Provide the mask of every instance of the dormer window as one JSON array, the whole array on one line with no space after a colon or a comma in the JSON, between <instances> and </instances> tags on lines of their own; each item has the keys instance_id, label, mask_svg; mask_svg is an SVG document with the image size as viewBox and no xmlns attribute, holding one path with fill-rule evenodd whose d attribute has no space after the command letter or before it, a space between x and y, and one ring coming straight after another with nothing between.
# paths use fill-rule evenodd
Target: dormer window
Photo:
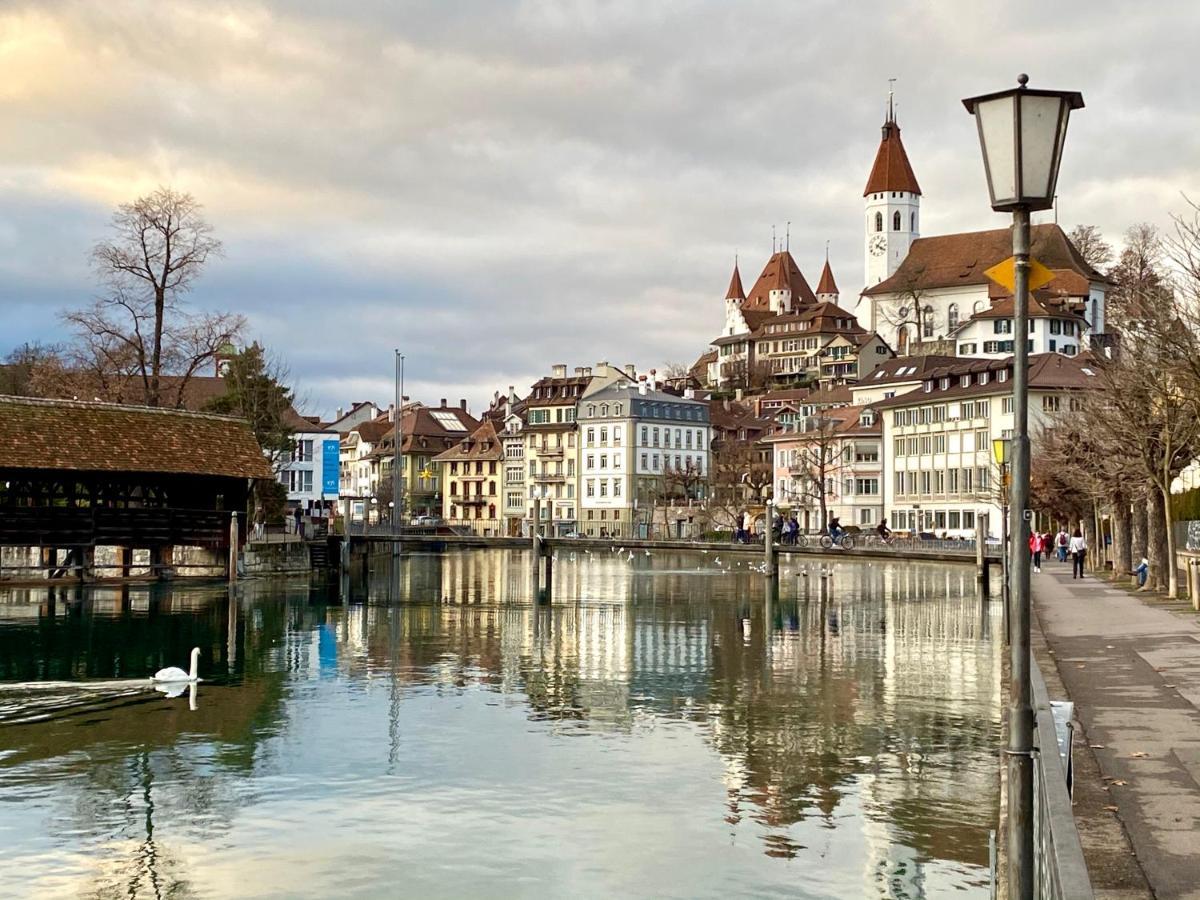
<instances>
[{"instance_id":1,"label":"dormer window","mask_svg":"<svg viewBox=\"0 0 1200 900\"><path fill-rule=\"evenodd\" d=\"M969 387L971 384L971 374L965 374L960 377L960 385L963 387Z\"/></svg>"},{"instance_id":2,"label":"dormer window","mask_svg":"<svg viewBox=\"0 0 1200 900\"><path fill-rule=\"evenodd\" d=\"M941 389L945 390L949 388L950 384L950 380L949 377L943 377L941 380Z\"/></svg>"},{"instance_id":3,"label":"dormer window","mask_svg":"<svg viewBox=\"0 0 1200 900\"><path fill-rule=\"evenodd\" d=\"M923 387L925 393L931 393L933 390L933 380L929 380L924 382Z\"/></svg>"},{"instance_id":4,"label":"dormer window","mask_svg":"<svg viewBox=\"0 0 1200 900\"><path fill-rule=\"evenodd\" d=\"M998 382L1002 383L1007 381L1008 377L1008 369L1003 369L998 372Z\"/></svg>"},{"instance_id":5,"label":"dormer window","mask_svg":"<svg viewBox=\"0 0 1200 900\"><path fill-rule=\"evenodd\" d=\"M979 374L978 382L981 386L988 384L989 380L989 373L985 371L980 373Z\"/></svg>"}]
</instances>

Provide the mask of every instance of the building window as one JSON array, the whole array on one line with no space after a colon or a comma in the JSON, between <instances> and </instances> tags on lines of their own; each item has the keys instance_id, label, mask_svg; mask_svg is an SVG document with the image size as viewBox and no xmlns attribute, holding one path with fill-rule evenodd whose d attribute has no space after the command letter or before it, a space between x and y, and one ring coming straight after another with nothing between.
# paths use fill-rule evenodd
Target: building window
<instances>
[{"instance_id":1,"label":"building window","mask_svg":"<svg viewBox=\"0 0 1200 900\"><path fill-rule=\"evenodd\" d=\"M621 497L622 494L621 489L621 480L616 478L613 482L613 497Z\"/></svg>"},{"instance_id":2,"label":"building window","mask_svg":"<svg viewBox=\"0 0 1200 900\"><path fill-rule=\"evenodd\" d=\"M875 226L874 230L877 232L883 232L883 217L881 212L876 212L875 217Z\"/></svg>"},{"instance_id":3,"label":"building window","mask_svg":"<svg viewBox=\"0 0 1200 900\"><path fill-rule=\"evenodd\" d=\"M958 305L955 303L951 303L948 308L947 315L947 326L949 330L953 330L959 325L959 314Z\"/></svg>"},{"instance_id":4,"label":"building window","mask_svg":"<svg viewBox=\"0 0 1200 900\"><path fill-rule=\"evenodd\" d=\"M917 230L916 217L916 213L912 212L910 215L910 230L915 234Z\"/></svg>"},{"instance_id":5,"label":"building window","mask_svg":"<svg viewBox=\"0 0 1200 900\"><path fill-rule=\"evenodd\" d=\"M892 225L893 231L901 231L901 214L899 211L895 211L893 215L893 220Z\"/></svg>"}]
</instances>

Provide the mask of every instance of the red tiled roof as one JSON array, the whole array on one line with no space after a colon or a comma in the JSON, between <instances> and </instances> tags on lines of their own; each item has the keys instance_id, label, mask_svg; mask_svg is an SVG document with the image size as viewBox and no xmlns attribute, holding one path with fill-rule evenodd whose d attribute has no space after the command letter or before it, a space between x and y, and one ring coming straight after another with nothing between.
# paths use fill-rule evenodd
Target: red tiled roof
<instances>
[{"instance_id":1,"label":"red tiled roof","mask_svg":"<svg viewBox=\"0 0 1200 900\"><path fill-rule=\"evenodd\" d=\"M882 126L882 139L864 191L864 197L874 193L894 191L905 191L920 195L921 191L900 137L900 128L896 122L889 120Z\"/></svg>"},{"instance_id":2,"label":"red tiled roof","mask_svg":"<svg viewBox=\"0 0 1200 900\"><path fill-rule=\"evenodd\" d=\"M831 294L836 295L839 293L828 258L826 260L815 292L819 295Z\"/></svg>"},{"instance_id":3,"label":"red tiled roof","mask_svg":"<svg viewBox=\"0 0 1200 900\"><path fill-rule=\"evenodd\" d=\"M914 241L907 255L895 273L889 278L864 290L864 296L965 285L991 284L983 272L1012 255L1012 229L1005 228L922 238ZM1031 255L1051 270L1073 272L1091 281L1107 282L1105 278L1088 264L1073 246L1065 233L1058 224L1043 224L1031 227Z\"/></svg>"},{"instance_id":4,"label":"red tiled roof","mask_svg":"<svg viewBox=\"0 0 1200 900\"><path fill-rule=\"evenodd\" d=\"M785 250L776 252L771 256L742 305L744 310L754 310L769 311L770 291L785 289L790 291L793 306L813 304L818 301L789 251Z\"/></svg>"},{"instance_id":5,"label":"red tiled roof","mask_svg":"<svg viewBox=\"0 0 1200 900\"><path fill-rule=\"evenodd\" d=\"M11 397L0 397L0 468L147 473L171 473L257 479L272 477L271 469L247 422L231 417L139 406Z\"/></svg>"}]
</instances>

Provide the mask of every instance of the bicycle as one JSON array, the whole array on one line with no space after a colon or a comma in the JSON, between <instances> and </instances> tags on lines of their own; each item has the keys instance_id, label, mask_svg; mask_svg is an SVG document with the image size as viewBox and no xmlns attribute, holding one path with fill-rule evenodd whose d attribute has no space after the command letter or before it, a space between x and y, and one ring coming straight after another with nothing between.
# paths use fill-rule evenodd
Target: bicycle
<instances>
[{"instance_id":1,"label":"bicycle","mask_svg":"<svg viewBox=\"0 0 1200 900\"><path fill-rule=\"evenodd\" d=\"M820 544L823 549L831 549L836 546L846 550L852 550L855 545L855 540L853 536L843 532L836 539L831 537L828 533L821 535Z\"/></svg>"}]
</instances>

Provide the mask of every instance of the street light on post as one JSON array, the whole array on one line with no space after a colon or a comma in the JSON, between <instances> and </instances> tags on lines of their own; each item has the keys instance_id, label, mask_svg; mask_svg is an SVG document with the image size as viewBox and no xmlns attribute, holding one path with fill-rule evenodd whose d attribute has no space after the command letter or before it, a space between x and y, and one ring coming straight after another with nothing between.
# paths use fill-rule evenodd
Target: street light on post
<instances>
[{"instance_id":1,"label":"street light on post","mask_svg":"<svg viewBox=\"0 0 1200 900\"><path fill-rule=\"evenodd\" d=\"M1008 557L1017 577L1012 612L1009 737L1008 748L1008 878L1010 897L1025 899L1033 896L1033 786L1032 743L1034 716L1031 703L1030 662L1030 577L1027 510L1029 498L1030 452L1028 429L1028 324L1030 212L1052 208L1070 111L1084 107L1081 93L1027 89L1028 75L1021 74L1016 88L963 100L964 105L976 120L993 210L1013 212L1014 310L1012 489Z\"/></svg>"},{"instance_id":2,"label":"street light on post","mask_svg":"<svg viewBox=\"0 0 1200 900\"><path fill-rule=\"evenodd\" d=\"M1002 514L1001 523L1001 544L1003 551L1001 555L1002 569L1002 596L1005 642L1011 641L1009 633L1011 592L1010 577L1010 568L1008 555L1010 476L1008 471L1011 439L997 438L992 441L994 458L1000 470L1000 479Z\"/></svg>"}]
</instances>

